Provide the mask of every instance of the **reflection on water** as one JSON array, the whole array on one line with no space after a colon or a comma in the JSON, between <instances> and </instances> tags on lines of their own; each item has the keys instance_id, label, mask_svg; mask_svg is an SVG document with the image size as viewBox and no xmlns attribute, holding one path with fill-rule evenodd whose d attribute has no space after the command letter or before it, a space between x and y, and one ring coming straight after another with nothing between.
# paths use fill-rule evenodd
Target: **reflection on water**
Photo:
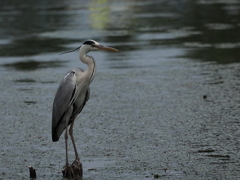
<instances>
[{"instance_id":1,"label":"reflection on water","mask_svg":"<svg viewBox=\"0 0 240 180\"><path fill-rule=\"evenodd\" d=\"M91 22L91 26L96 29L105 29L109 22L111 18L110 13L109 0L97 0L95 1L91 1L89 5L89 10L91 11L90 18Z\"/></svg>"},{"instance_id":2,"label":"reflection on water","mask_svg":"<svg viewBox=\"0 0 240 180\"><path fill-rule=\"evenodd\" d=\"M239 62L240 23L239 6L239 1L193 1L189 0L181 1L176 0L170 1L123 1L75 1L73 0L68 3L62 0L55 4L46 0L33 3L29 0L20 3L12 0L3 3L1 7L1 15L0 22L4 22L0 29L2 41L0 39L0 56L22 56L53 52L59 52L63 50L63 45L83 41L90 38L103 39L114 43L118 43L120 50L124 51L129 50L133 51L138 49L153 48L157 46L167 46L171 45L180 47L186 49L185 57L202 61L214 61L220 63L226 63ZM49 34L42 39L41 34ZM5 40L9 38L13 39L10 42ZM135 44L132 48L132 44Z\"/></svg>"},{"instance_id":3,"label":"reflection on water","mask_svg":"<svg viewBox=\"0 0 240 180\"><path fill-rule=\"evenodd\" d=\"M1 24L0 33L0 37L4 39L9 38L24 37L33 34L47 31L51 31L60 27L64 25L64 22L68 20L66 15L64 10L68 8L68 3L63 0L59 0L58 2L49 1L47 0L43 0L36 2L29 0L23 1L25 2L11 0L1 2L0 13L1 14L0 19Z\"/></svg>"},{"instance_id":4,"label":"reflection on water","mask_svg":"<svg viewBox=\"0 0 240 180\"><path fill-rule=\"evenodd\" d=\"M9 64L8 62L8 64L4 64L3 66L8 68L12 68L16 70L29 71L35 70L41 68L59 67L61 67L62 66L64 62L55 61L41 62L33 60L29 60L27 61L23 61Z\"/></svg>"},{"instance_id":5,"label":"reflection on water","mask_svg":"<svg viewBox=\"0 0 240 180\"><path fill-rule=\"evenodd\" d=\"M59 51L63 51L65 49L61 46L64 44L66 44L70 42L75 42L72 40L66 40L55 38L46 38L34 36L28 36L28 37L17 39L16 39L9 43L1 45L0 52L0 56L27 56L31 55L47 53Z\"/></svg>"},{"instance_id":6,"label":"reflection on water","mask_svg":"<svg viewBox=\"0 0 240 180\"><path fill-rule=\"evenodd\" d=\"M195 59L203 61L209 61L216 62L221 64L225 64L232 63L240 62L240 58L239 60L240 55L239 48L236 47L232 48L217 48L212 47L208 48L199 48L191 50L189 50L187 54L184 56L182 57L186 57L191 59Z\"/></svg>"}]
</instances>

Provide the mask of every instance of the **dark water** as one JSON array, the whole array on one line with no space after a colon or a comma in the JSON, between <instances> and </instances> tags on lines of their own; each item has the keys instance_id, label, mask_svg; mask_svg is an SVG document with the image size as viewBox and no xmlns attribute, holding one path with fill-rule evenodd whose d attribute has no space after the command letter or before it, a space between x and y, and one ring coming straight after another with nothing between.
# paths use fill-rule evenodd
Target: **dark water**
<instances>
[{"instance_id":1,"label":"dark water","mask_svg":"<svg viewBox=\"0 0 240 180\"><path fill-rule=\"evenodd\" d=\"M37 171L38 179L62 179L61 170L65 162L64 141L63 136L57 144L51 142L51 111L54 94L61 79L68 70L76 66L86 68L78 59L77 52L59 56L59 53L79 46L85 39L93 39L101 43L120 49L118 53L95 52L91 53L97 61L98 71L91 87L91 97L75 124L74 132L84 171L84 179L226 179L240 179L239 147L240 127L239 115L240 91L240 1L216 0L197 0L113 1L101 0L97 1L63 0L56 1L44 0L35 2L28 0L23 1L9 0L2 3L0 9L0 85L1 115L0 138L0 161L0 179L29 179L28 166L32 165ZM70 160L74 159L73 149L70 149Z\"/></svg>"}]
</instances>

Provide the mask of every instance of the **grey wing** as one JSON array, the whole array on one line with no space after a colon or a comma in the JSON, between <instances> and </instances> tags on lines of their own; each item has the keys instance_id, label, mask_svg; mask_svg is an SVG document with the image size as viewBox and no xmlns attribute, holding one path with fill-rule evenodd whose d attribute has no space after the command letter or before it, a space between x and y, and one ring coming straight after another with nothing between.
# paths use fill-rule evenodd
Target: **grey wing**
<instances>
[{"instance_id":1,"label":"grey wing","mask_svg":"<svg viewBox=\"0 0 240 180\"><path fill-rule=\"evenodd\" d=\"M59 122L66 111L67 110L74 95L75 94L76 84L74 80L74 76L75 72L73 71L71 71L66 74L66 75L62 80L60 84L54 99L53 107L52 112L52 136L56 130L57 127L60 122ZM53 136L53 140L55 139Z\"/></svg>"},{"instance_id":2,"label":"grey wing","mask_svg":"<svg viewBox=\"0 0 240 180\"><path fill-rule=\"evenodd\" d=\"M72 115L70 119L69 124L72 123L72 119L73 121L80 112L81 112L84 107L86 103L89 99L90 95L90 89L88 86L88 88L85 93L86 94L82 93L82 97L85 99L79 103L79 98L78 101L75 97L75 95L79 95L79 93L77 92L79 89L81 93L81 91L82 87L78 85L76 85L76 93L74 95L71 101L72 101L74 106L73 105L73 110Z\"/></svg>"}]
</instances>

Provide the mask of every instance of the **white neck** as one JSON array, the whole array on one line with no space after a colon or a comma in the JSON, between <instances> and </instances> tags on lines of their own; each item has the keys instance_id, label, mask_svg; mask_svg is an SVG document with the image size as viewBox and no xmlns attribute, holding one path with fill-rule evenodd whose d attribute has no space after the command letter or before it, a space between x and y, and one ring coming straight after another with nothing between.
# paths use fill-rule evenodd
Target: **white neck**
<instances>
[{"instance_id":1,"label":"white neck","mask_svg":"<svg viewBox=\"0 0 240 180\"><path fill-rule=\"evenodd\" d=\"M96 71L96 67L95 62L93 57L86 54L89 52L87 48L83 46L83 47L80 48L79 53L79 59L85 64L87 64L88 68L86 71L86 74L89 79L89 80L91 83L94 78Z\"/></svg>"}]
</instances>

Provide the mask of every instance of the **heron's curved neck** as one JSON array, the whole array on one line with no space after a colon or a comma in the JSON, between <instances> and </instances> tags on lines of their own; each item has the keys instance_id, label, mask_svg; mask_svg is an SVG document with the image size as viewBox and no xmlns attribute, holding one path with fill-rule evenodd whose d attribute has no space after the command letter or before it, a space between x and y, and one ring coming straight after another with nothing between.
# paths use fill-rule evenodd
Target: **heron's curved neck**
<instances>
[{"instance_id":1,"label":"heron's curved neck","mask_svg":"<svg viewBox=\"0 0 240 180\"><path fill-rule=\"evenodd\" d=\"M91 83L93 79L94 79L96 71L96 64L93 57L86 54L88 53L85 52L80 50L79 57L81 61L85 64L87 64L88 68L86 71L86 74L89 79L89 80Z\"/></svg>"}]
</instances>

